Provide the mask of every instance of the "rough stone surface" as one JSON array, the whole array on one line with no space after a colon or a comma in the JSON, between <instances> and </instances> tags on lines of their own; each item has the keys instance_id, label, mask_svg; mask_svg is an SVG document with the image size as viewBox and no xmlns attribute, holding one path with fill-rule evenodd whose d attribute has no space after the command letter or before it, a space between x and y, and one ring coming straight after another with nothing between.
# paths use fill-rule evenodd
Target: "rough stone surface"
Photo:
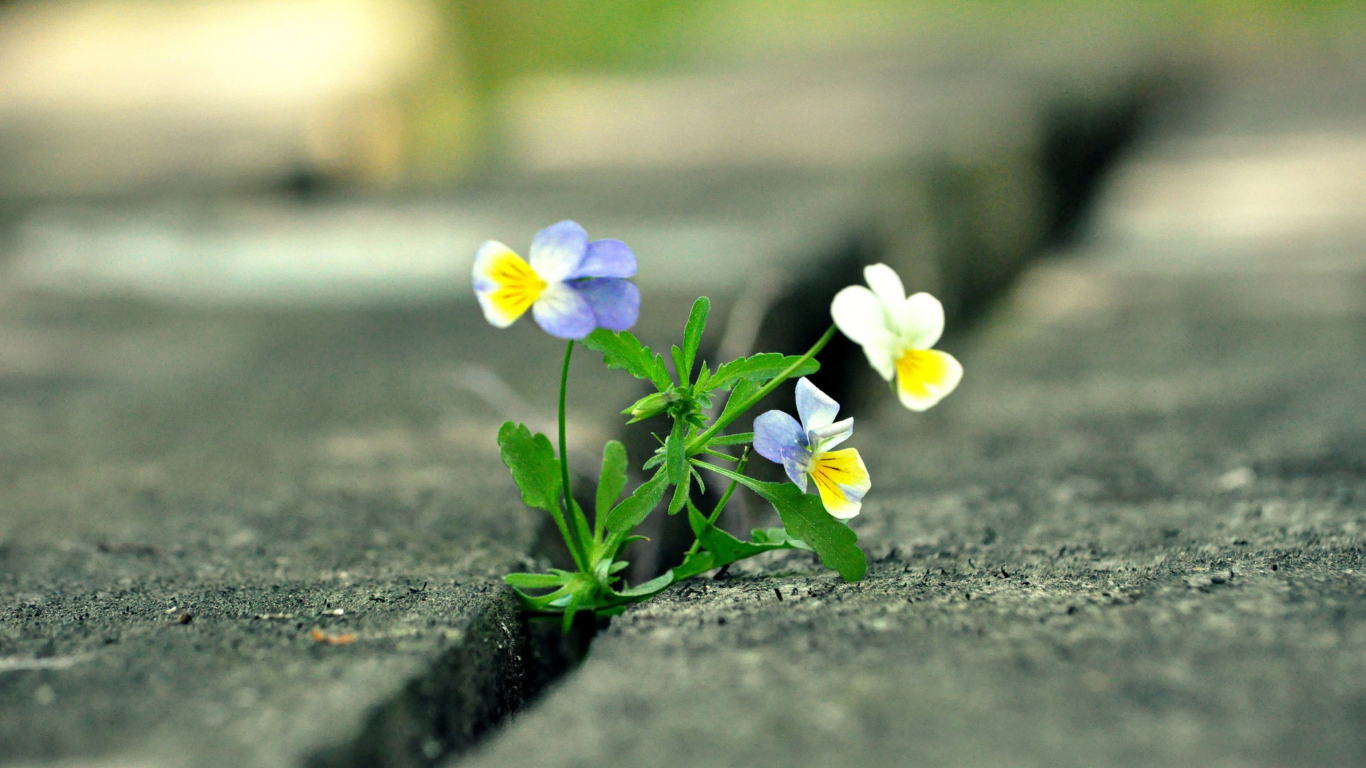
<instances>
[{"instance_id":1,"label":"rough stone surface","mask_svg":"<svg viewBox=\"0 0 1366 768\"><path fill-rule=\"evenodd\" d=\"M875 483L854 526L872 562L866 580L847 585L804 554L788 553L734 567L724 578L687 583L615 620L583 667L468 760L472 766L665 765L1220 765L1361 765L1366 751L1366 439L1366 268L1359 231L1310 215L1276 238L1218 238L1217 226L1248 220L1246 175L1225 175L1227 208L1181 197L1191 179L1178 173L1141 191L1168 208L1142 236L1111 231L1028 273L1006 302L943 345L963 360L967 373L960 390L928 415L908 414L890 400L862 417L851 443L863 452ZM1281 164L1266 186L1320 184L1332 167ZM1108 196L1102 222L1134 210L1135 197ZM1165 160L1153 149L1137 154L1128 170ZM1237 124L1218 112L1199 116L1218 125Z\"/></svg>"},{"instance_id":2,"label":"rough stone surface","mask_svg":"<svg viewBox=\"0 0 1366 768\"><path fill-rule=\"evenodd\" d=\"M542 671L500 575L529 565L543 521L522 507L494 444L500 408L547 414L555 393L523 389L537 401L509 404L475 398L461 383L461 361L489 361L485 374L506 381L555 381L560 344L529 327L496 333L461 308L420 312L208 312L12 298L3 314L5 371L0 397L5 508L0 523L0 752L6 761L107 757L155 765L293 765L316 753L315 765L341 765L382 745L386 765L420 763L470 742L476 732L518 705ZM365 726L380 705L410 708L389 727ZM529 353L523 357L498 353L510 341ZM593 423L601 414L579 413L576 423Z\"/></svg>"}]
</instances>

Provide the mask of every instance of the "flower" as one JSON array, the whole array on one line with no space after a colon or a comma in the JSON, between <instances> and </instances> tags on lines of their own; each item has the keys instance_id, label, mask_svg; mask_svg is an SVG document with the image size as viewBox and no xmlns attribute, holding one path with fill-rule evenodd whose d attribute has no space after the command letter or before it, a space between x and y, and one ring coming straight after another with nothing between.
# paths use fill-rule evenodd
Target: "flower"
<instances>
[{"instance_id":1,"label":"flower","mask_svg":"<svg viewBox=\"0 0 1366 768\"><path fill-rule=\"evenodd\" d=\"M555 337L580 340L599 327L621 332L634 325L639 315L640 290L625 278L634 277L638 265L634 253L622 242L611 238L589 242L586 231L577 222L565 220L539 231L531 243L529 263L499 241L485 241L476 252L473 269L474 290L487 320L496 327L507 328L530 308L538 325Z\"/></svg>"},{"instance_id":2,"label":"flower","mask_svg":"<svg viewBox=\"0 0 1366 768\"><path fill-rule=\"evenodd\" d=\"M871 487L870 476L857 449L828 450L852 436L853 418L833 422L841 406L803 377L796 384L796 402L801 423L783 411L771 410L755 418L753 446L758 454L784 466L788 476L802 491L806 490L808 476L814 481L826 510L834 517L847 521L860 513L862 498Z\"/></svg>"},{"instance_id":3,"label":"flower","mask_svg":"<svg viewBox=\"0 0 1366 768\"><path fill-rule=\"evenodd\" d=\"M886 380L890 381L895 373L897 380L896 389L901 403L912 411L928 410L955 389L962 377L963 367L953 356L930 348L941 338L945 323L943 307L937 299L924 292L907 297L900 279L893 270L883 263L865 267L864 274L869 287L851 286L842 289L835 297L831 306L832 319L844 335L861 345L872 367Z\"/></svg>"}]
</instances>

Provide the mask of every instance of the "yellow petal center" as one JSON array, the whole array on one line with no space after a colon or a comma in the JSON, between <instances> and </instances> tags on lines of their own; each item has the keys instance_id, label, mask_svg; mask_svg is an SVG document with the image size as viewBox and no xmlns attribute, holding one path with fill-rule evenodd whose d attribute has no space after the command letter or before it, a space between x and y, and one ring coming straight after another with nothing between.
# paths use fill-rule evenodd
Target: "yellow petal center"
<instances>
[{"instance_id":1,"label":"yellow petal center","mask_svg":"<svg viewBox=\"0 0 1366 768\"><path fill-rule=\"evenodd\" d=\"M513 253L505 253L495 261L488 273L489 277L500 287L490 295L490 300L499 311L510 317L518 317L532 305L548 285L525 260Z\"/></svg>"},{"instance_id":2,"label":"yellow petal center","mask_svg":"<svg viewBox=\"0 0 1366 768\"><path fill-rule=\"evenodd\" d=\"M944 356L932 350L908 350L896 362L898 385L901 392L917 399L927 399L933 397L931 388L942 388L950 377L950 367Z\"/></svg>"},{"instance_id":3,"label":"yellow petal center","mask_svg":"<svg viewBox=\"0 0 1366 768\"><path fill-rule=\"evenodd\" d=\"M860 459L857 449L845 449L821 454L814 459L809 470L809 475L815 483L826 509L833 512L848 506L851 502L846 498L843 488L866 490L869 483L868 474Z\"/></svg>"}]
</instances>

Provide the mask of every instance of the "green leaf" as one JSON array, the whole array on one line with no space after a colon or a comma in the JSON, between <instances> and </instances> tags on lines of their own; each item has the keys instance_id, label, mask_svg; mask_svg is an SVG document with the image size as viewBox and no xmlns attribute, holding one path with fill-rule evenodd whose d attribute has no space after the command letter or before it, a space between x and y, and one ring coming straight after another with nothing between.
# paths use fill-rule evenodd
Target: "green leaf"
<instances>
[{"instance_id":1,"label":"green leaf","mask_svg":"<svg viewBox=\"0 0 1366 768\"><path fill-rule=\"evenodd\" d=\"M681 418L674 418L670 434L665 442L666 462L669 483L676 485L681 484L686 476L686 448L687 422Z\"/></svg>"},{"instance_id":2,"label":"green leaf","mask_svg":"<svg viewBox=\"0 0 1366 768\"><path fill-rule=\"evenodd\" d=\"M524 589L531 589L559 587L565 584L570 577L554 574L510 573L504 576L504 582L511 586Z\"/></svg>"},{"instance_id":3,"label":"green leaf","mask_svg":"<svg viewBox=\"0 0 1366 768\"><path fill-rule=\"evenodd\" d=\"M710 299L704 296L698 298L693 305L684 332L683 356L686 370L690 376L705 328L710 306ZM684 374L680 374L680 383L687 383Z\"/></svg>"},{"instance_id":4,"label":"green leaf","mask_svg":"<svg viewBox=\"0 0 1366 768\"><path fill-rule=\"evenodd\" d=\"M606 527L614 533L624 533L629 531L645 519L660 501L668 484L667 474L662 470L639 487L609 513L606 519Z\"/></svg>"},{"instance_id":5,"label":"green leaf","mask_svg":"<svg viewBox=\"0 0 1366 768\"><path fill-rule=\"evenodd\" d=\"M673 515L682 509L689 497L692 477L691 473L687 473L683 482L675 486L674 494L668 508L668 514Z\"/></svg>"},{"instance_id":6,"label":"green leaf","mask_svg":"<svg viewBox=\"0 0 1366 768\"><path fill-rule=\"evenodd\" d=\"M634 598L640 598L652 596L664 590L673 583L673 571L670 570L659 576L634 587L620 591L613 590L613 594L619 597Z\"/></svg>"},{"instance_id":7,"label":"green leaf","mask_svg":"<svg viewBox=\"0 0 1366 768\"><path fill-rule=\"evenodd\" d=\"M595 517L608 514L619 497L627 482L627 454L622 442L611 440L605 444L600 476L596 496Z\"/></svg>"},{"instance_id":8,"label":"green leaf","mask_svg":"<svg viewBox=\"0 0 1366 768\"><path fill-rule=\"evenodd\" d=\"M733 414L738 416L748 400L761 388L760 384L747 380L740 380L734 388L717 421L725 421Z\"/></svg>"},{"instance_id":9,"label":"green leaf","mask_svg":"<svg viewBox=\"0 0 1366 768\"><path fill-rule=\"evenodd\" d=\"M811 547L799 539L791 537L783 527L763 529L753 529L751 533L751 540L757 544L785 544L792 548L813 551Z\"/></svg>"},{"instance_id":10,"label":"green leaf","mask_svg":"<svg viewBox=\"0 0 1366 768\"><path fill-rule=\"evenodd\" d=\"M562 619L562 634L567 636L572 626L574 617L582 600L582 593L576 591L571 595L568 603L565 608Z\"/></svg>"},{"instance_id":11,"label":"green leaf","mask_svg":"<svg viewBox=\"0 0 1366 768\"><path fill-rule=\"evenodd\" d=\"M693 388L695 393L696 398L704 409L710 407L710 397L704 393L710 391L709 383L713 373L704 361L700 369L695 383Z\"/></svg>"},{"instance_id":12,"label":"green leaf","mask_svg":"<svg viewBox=\"0 0 1366 768\"><path fill-rule=\"evenodd\" d=\"M671 353L675 366L676 377L681 385L685 387L689 385L691 371L691 367L685 359L683 351L676 345L671 347Z\"/></svg>"},{"instance_id":13,"label":"green leaf","mask_svg":"<svg viewBox=\"0 0 1366 768\"><path fill-rule=\"evenodd\" d=\"M738 482L753 490L772 504L777 511L788 533L811 546L826 566L836 571L847 581L858 581L865 574L867 566L865 554L857 547L857 536L849 527L829 514L824 508L818 496L806 494L794 485L761 482L721 467L701 462L695 462L701 466Z\"/></svg>"},{"instance_id":14,"label":"green leaf","mask_svg":"<svg viewBox=\"0 0 1366 768\"><path fill-rule=\"evenodd\" d=\"M509 421L500 426L497 438L503 463L510 469L514 480L520 490L524 503L531 507L553 512L558 509L561 485L560 469L549 440L544 434L537 434L533 437L527 426L520 424L515 425Z\"/></svg>"},{"instance_id":15,"label":"green leaf","mask_svg":"<svg viewBox=\"0 0 1366 768\"><path fill-rule=\"evenodd\" d=\"M745 358L739 358L720 366L708 385L710 389L729 389L740 381L765 382L776 377L799 360L802 356L785 356L779 353L761 353ZM819 362L812 358L795 370L790 376L807 376L819 370Z\"/></svg>"},{"instance_id":16,"label":"green leaf","mask_svg":"<svg viewBox=\"0 0 1366 768\"><path fill-rule=\"evenodd\" d=\"M589 349L600 352L604 355L604 362L609 368L626 370L629 374L637 378L651 381L662 392L672 387L663 358L642 344L629 331L613 332L599 327L581 342Z\"/></svg>"},{"instance_id":17,"label":"green leaf","mask_svg":"<svg viewBox=\"0 0 1366 768\"><path fill-rule=\"evenodd\" d=\"M745 542L717 527L706 519L694 506L689 504L689 523L701 546L714 555L713 568L731 563L772 550L794 548L790 540L753 542Z\"/></svg>"},{"instance_id":18,"label":"green leaf","mask_svg":"<svg viewBox=\"0 0 1366 768\"><path fill-rule=\"evenodd\" d=\"M753 432L747 432L715 437L709 441L709 446L726 446L748 444L752 442L754 436Z\"/></svg>"},{"instance_id":19,"label":"green leaf","mask_svg":"<svg viewBox=\"0 0 1366 768\"><path fill-rule=\"evenodd\" d=\"M675 583L691 578L714 568L714 556L710 551L702 550L688 555L683 564L672 569Z\"/></svg>"}]
</instances>

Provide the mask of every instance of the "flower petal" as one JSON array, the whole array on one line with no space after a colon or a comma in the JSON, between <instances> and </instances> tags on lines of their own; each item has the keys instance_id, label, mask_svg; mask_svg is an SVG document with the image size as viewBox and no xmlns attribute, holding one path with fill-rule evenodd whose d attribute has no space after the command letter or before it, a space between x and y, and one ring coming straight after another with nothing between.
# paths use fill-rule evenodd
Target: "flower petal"
<instances>
[{"instance_id":1,"label":"flower petal","mask_svg":"<svg viewBox=\"0 0 1366 768\"><path fill-rule=\"evenodd\" d=\"M843 521L858 515L861 510L861 500L871 487L871 478L856 448L819 454L811 463L810 474L816 485L824 506L831 515Z\"/></svg>"},{"instance_id":2,"label":"flower petal","mask_svg":"<svg viewBox=\"0 0 1366 768\"><path fill-rule=\"evenodd\" d=\"M783 464L786 473L791 481L804 493L807 489L807 480L810 467L811 453L805 449L798 447L790 447L786 452Z\"/></svg>"},{"instance_id":3,"label":"flower petal","mask_svg":"<svg viewBox=\"0 0 1366 768\"><path fill-rule=\"evenodd\" d=\"M637 271L637 260L632 250L623 242L613 239L602 239L587 243L585 257L569 278L599 277L626 278L634 276Z\"/></svg>"},{"instance_id":4,"label":"flower petal","mask_svg":"<svg viewBox=\"0 0 1366 768\"><path fill-rule=\"evenodd\" d=\"M783 463L789 449L795 447L805 450L807 448L805 435L800 425L791 415L779 410L770 410L755 418L753 425L754 438L753 447L759 455L776 463Z\"/></svg>"},{"instance_id":5,"label":"flower petal","mask_svg":"<svg viewBox=\"0 0 1366 768\"><path fill-rule=\"evenodd\" d=\"M865 268L864 273L865 279L872 292L878 296L886 307L890 309L899 305L905 300L905 291L901 280L894 270L884 264L879 263Z\"/></svg>"},{"instance_id":6,"label":"flower petal","mask_svg":"<svg viewBox=\"0 0 1366 768\"><path fill-rule=\"evenodd\" d=\"M473 269L473 287L488 322L496 327L503 328L508 327L526 311L538 299L547 285L523 259L505 245L496 241L485 241L476 252Z\"/></svg>"},{"instance_id":7,"label":"flower petal","mask_svg":"<svg viewBox=\"0 0 1366 768\"><path fill-rule=\"evenodd\" d=\"M588 244L586 231L577 223L571 220L565 220L539 231L534 238L529 253L530 264L545 281L552 283L564 281L577 271L585 258Z\"/></svg>"},{"instance_id":8,"label":"flower petal","mask_svg":"<svg viewBox=\"0 0 1366 768\"><path fill-rule=\"evenodd\" d=\"M814 430L830 425L840 410L839 404L811 383L808 378L803 377L796 383L795 396L797 409L804 432Z\"/></svg>"},{"instance_id":9,"label":"flower petal","mask_svg":"<svg viewBox=\"0 0 1366 768\"><path fill-rule=\"evenodd\" d=\"M553 283L547 286L533 306L533 314L538 324L547 332L556 337L568 339L581 339L593 331L596 326L596 321L593 309L587 298L563 283Z\"/></svg>"},{"instance_id":10,"label":"flower petal","mask_svg":"<svg viewBox=\"0 0 1366 768\"><path fill-rule=\"evenodd\" d=\"M615 331L622 331L631 328L638 320L641 297L637 286L625 279L611 278L602 278L566 284L585 298L591 306L596 320L596 326Z\"/></svg>"},{"instance_id":11,"label":"flower petal","mask_svg":"<svg viewBox=\"0 0 1366 768\"><path fill-rule=\"evenodd\" d=\"M904 347L914 349L930 349L941 338L944 329L945 319L943 306L933 295L921 292L911 296L893 309L893 316L897 325L898 335Z\"/></svg>"},{"instance_id":12,"label":"flower petal","mask_svg":"<svg viewBox=\"0 0 1366 768\"><path fill-rule=\"evenodd\" d=\"M897 362L897 390L900 401L907 408L914 411L924 411L935 405L955 388L961 380L963 373L962 366L952 355L936 350L908 350Z\"/></svg>"},{"instance_id":13,"label":"flower petal","mask_svg":"<svg viewBox=\"0 0 1366 768\"><path fill-rule=\"evenodd\" d=\"M852 417L820 428L808 430L808 442L813 452L820 453L828 450L848 439L852 435L854 419Z\"/></svg>"},{"instance_id":14,"label":"flower petal","mask_svg":"<svg viewBox=\"0 0 1366 768\"><path fill-rule=\"evenodd\" d=\"M841 290L832 301L831 310L832 319L846 337L862 346L871 366L886 380L891 380L894 371L897 340L892 330L888 328L889 313L885 311L879 298L870 290L862 286L850 286Z\"/></svg>"}]
</instances>

